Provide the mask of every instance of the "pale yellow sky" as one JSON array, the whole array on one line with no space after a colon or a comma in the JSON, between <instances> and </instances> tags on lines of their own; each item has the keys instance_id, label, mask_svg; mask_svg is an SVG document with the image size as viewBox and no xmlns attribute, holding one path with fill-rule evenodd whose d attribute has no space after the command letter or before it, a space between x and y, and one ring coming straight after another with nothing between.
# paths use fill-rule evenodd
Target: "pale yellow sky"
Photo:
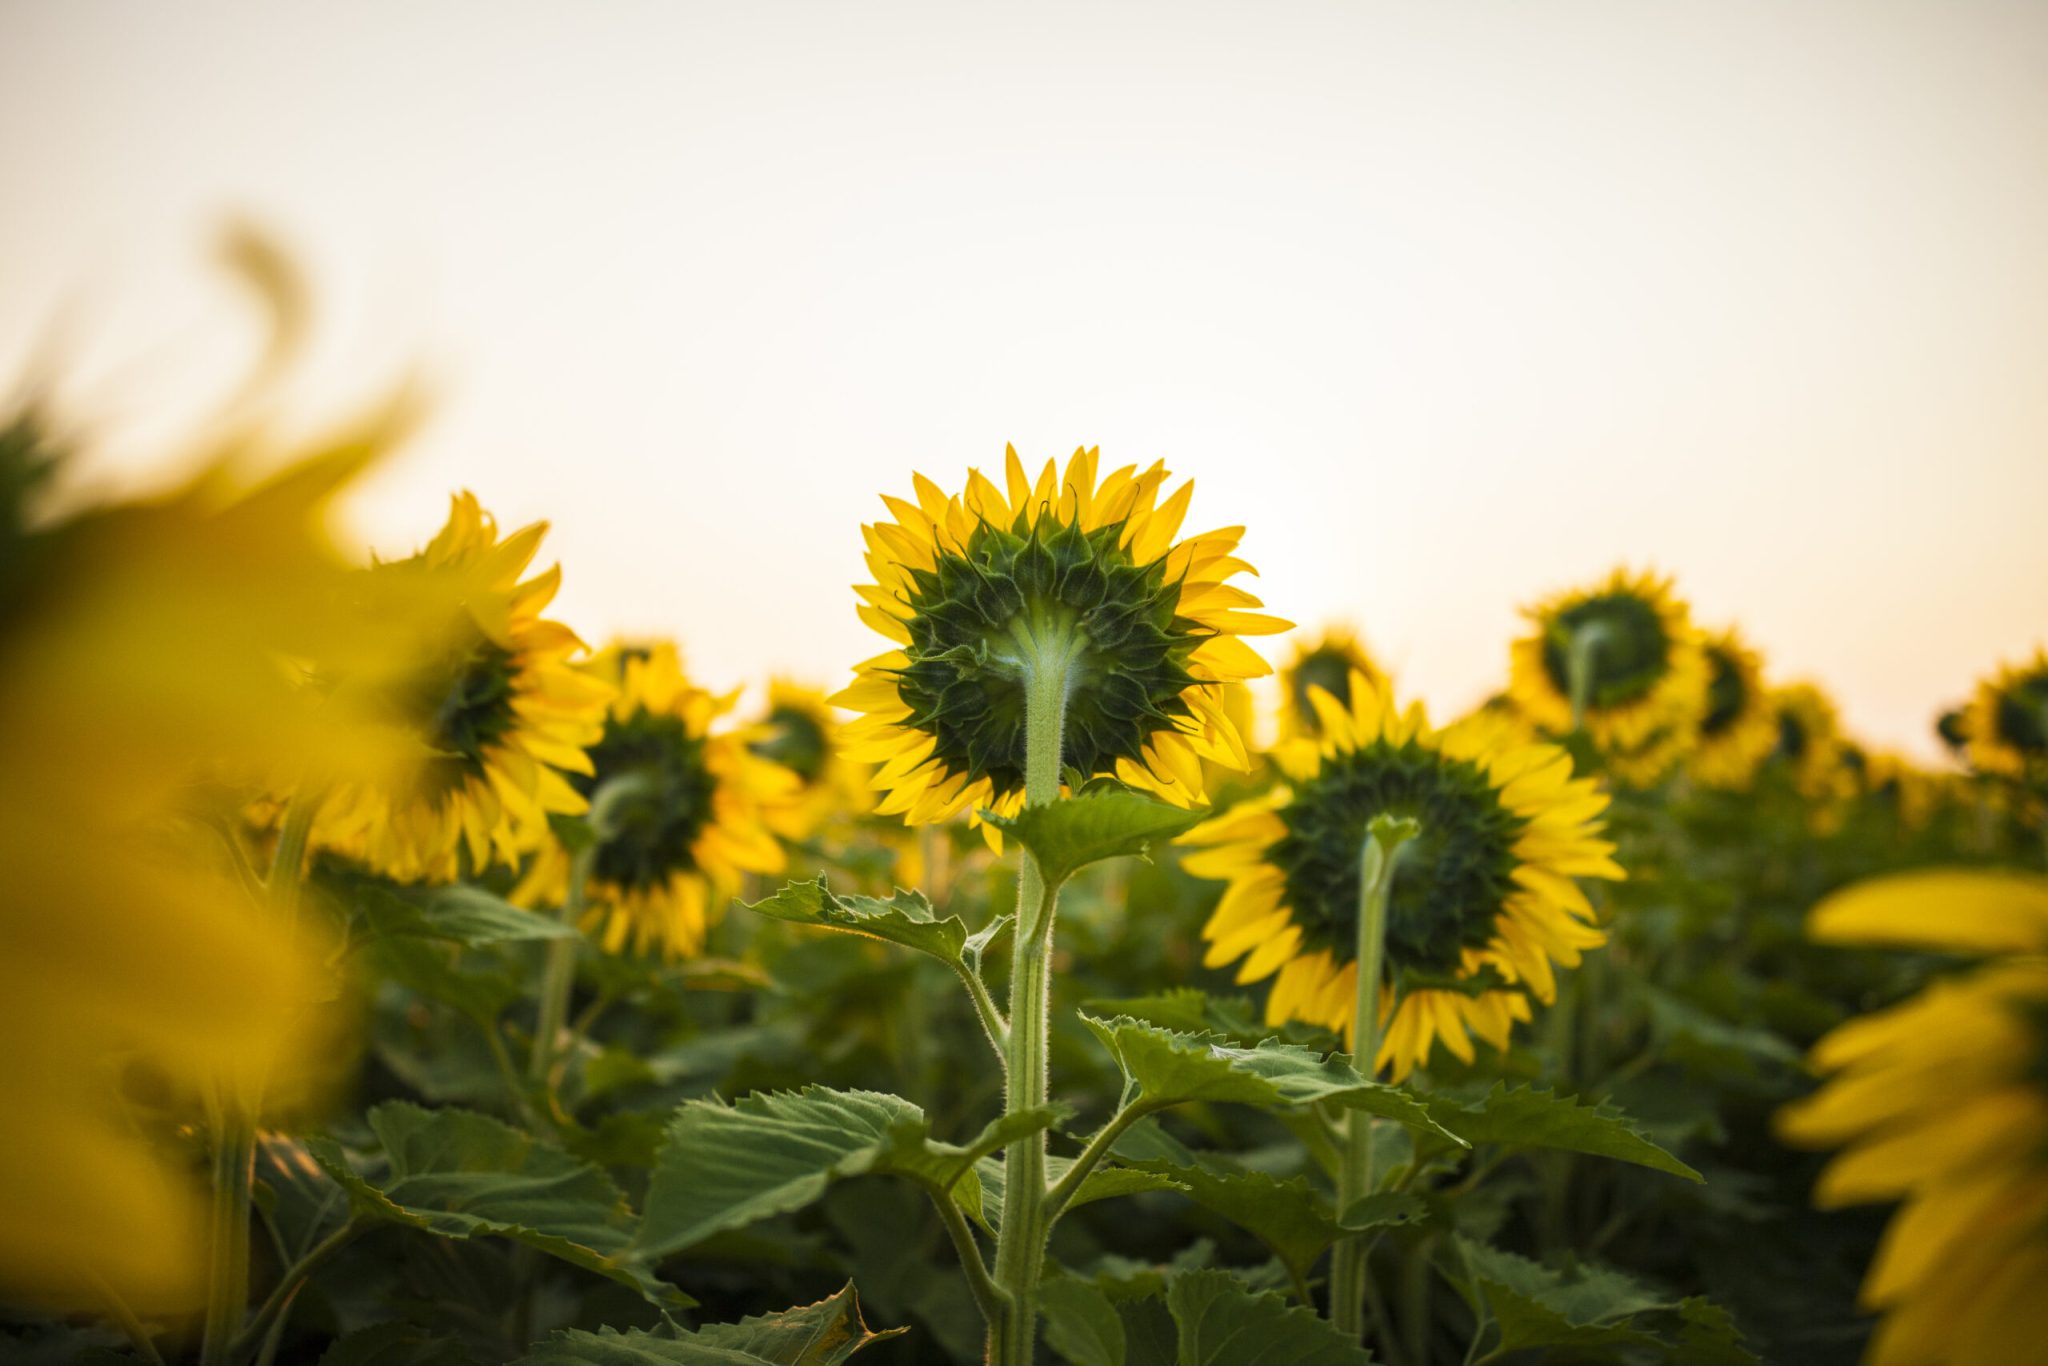
<instances>
[{"instance_id":1,"label":"pale yellow sky","mask_svg":"<svg viewBox=\"0 0 2048 1366\"><path fill-rule=\"evenodd\" d=\"M442 379L438 420L351 508L361 534L395 554L432 534L452 487L470 486L509 523L548 516L565 573L562 614L594 640L616 629L672 631L708 682L730 685L779 669L832 683L879 647L852 612L863 521L918 468L951 485L1013 441L1033 459L1099 442L1106 464L1160 458L1198 481L1193 524L1242 523L1271 608L1298 621L1355 620L1410 688L1446 710L1482 697L1503 673L1518 604L1627 560L1674 571L1705 621L1739 620L1781 673L1823 679L1860 733L1928 755L1927 718L1986 668L2048 634L2048 6L1963 3L1298 5L854 6L0 3L0 374L60 329L79 401L102 425L106 472L124 471L225 384L250 336L199 266L209 226L238 209L275 225L302 250L324 303L306 398L331 402L419 359Z\"/></svg>"}]
</instances>

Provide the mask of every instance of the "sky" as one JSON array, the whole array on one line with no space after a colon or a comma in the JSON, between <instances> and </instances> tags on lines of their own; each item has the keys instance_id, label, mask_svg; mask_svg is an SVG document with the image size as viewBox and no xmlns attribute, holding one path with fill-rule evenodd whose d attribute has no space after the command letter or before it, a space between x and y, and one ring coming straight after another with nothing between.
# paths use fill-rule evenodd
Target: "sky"
<instances>
[{"instance_id":1,"label":"sky","mask_svg":"<svg viewBox=\"0 0 2048 1366\"><path fill-rule=\"evenodd\" d=\"M250 4L0 0L0 385L53 355L94 440L84 475L110 488L162 479L164 451L232 387L258 336L206 263L213 233L239 214L293 246L317 292L319 333L293 393L304 412L340 412L405 373L428 376L437 401L427 429L345 509L357 542L398 556L432 536L454 488L472 488L508 527L544 517L565 577L558 613L585 635L671 633L703 681L723 688L779 672L835 686L882 645L854 616L864 522L918 470L953 488L1013 443L1030 462L1099 444L1104 467L1160 459L1198 484L1189 528L1241 524L1269 608L1297 622L1350 621L1412 692L1449 713L1497 688L1523 605L1624 563L1671 572L1704 623L1739 623L1779 677L1822 681L1860 736L1931 758L1930 717L2048 629L2048 5L1948 3L1038 5Z\"/></svg>"}]
</instances>

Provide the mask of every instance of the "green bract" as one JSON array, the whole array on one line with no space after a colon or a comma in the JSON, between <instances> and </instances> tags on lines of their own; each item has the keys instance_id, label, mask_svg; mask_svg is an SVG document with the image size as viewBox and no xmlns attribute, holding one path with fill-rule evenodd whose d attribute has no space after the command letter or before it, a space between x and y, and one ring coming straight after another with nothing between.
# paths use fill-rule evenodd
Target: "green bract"
<instances>
[{"instance_id":1,"label":"green bract","mask_svg":"<svg viewBox=\"0 0 2048 1366\"><path fill-rule=\"evenodd\" d=\"M1270 860L1285 873L1288 897L1306 949L1327 948L1343 962L1353 958L1361 878L1359 852L1372 819L1382 814L1418 820L1421 830L1402 863L1420 871L1405 877L1397 866L1388 908L1386 959L1389 971L1451 972L1461 966L1463 949L1483 946L1492 938L1502 902L1513 889L1514 846L1527 821L1504 808L1491 781L1478 767L1410 742L1396 748L1383 743L1330 756L1317 776L1297 786L1293 800L1277 813L1290 833L1271 848Z\"/></svg>"},{"instance_id":2,"label":"green bract","mask_svg":"<svg viewBox=\"0 0 2048 1366\"><path fill-rule=\"evenodd\" d=\"M1140 762L1147 737L1159 730L1187 728L1193 714L1180 695L1195 682L1188 659L1211 633L1177 611L1181 586L1167 580L1164 559L1140 567L1120 545L1123 522L1086 532L1047 516L1033 526L1021 514L1009 529L983 524L971 535L965 555L941 551L932 570L915 569L908 664L894 673L900 697L912 714L903 724L935 737L937 762L971 780L989 778L998 798L1024 790L1025 672L1043 652L1062 643L1074 652L1068 675L1063 762L1086 773L1112 771L1120 758Z\"/></svg>"}]
</instances>

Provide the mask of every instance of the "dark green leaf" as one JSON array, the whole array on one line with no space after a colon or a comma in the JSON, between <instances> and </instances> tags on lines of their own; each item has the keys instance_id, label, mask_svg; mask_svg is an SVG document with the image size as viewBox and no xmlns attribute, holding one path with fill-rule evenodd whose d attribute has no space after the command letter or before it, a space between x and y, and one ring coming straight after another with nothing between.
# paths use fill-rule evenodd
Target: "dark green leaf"
<instances>
[{"instance_id":1,"label":"dark green leaf","mask_svg":"<svg viewBox=\"0 0 2048 1366\"><path fill-rule=\"evenodd\" d=\"M1446 1096L1433 1096L1428 1099L1429 1112L1439 1125L1472 1144L1490 1143L1512 1148L1548 1148L1586 1153L1626 1161L1701 1183L1700 1174L1647 1139L1628 1117L1610 1105L1593 1106L1534 1087L1509 1087L1502 1082L1476 1103L1462 1104Z\"/></svg>"},{"instance_id":2,"label":"dark green leaf","mask_svg":"<svg viewBox=\"0 0 2048 1366\"><path fill-rule=\"evenodd\" d=\"M941 1193L974 1181L974 1164L1018 1136L1056 1124L1065 1112L1049 1107L996 1121L966 1148L933 1141L924 1112L906 1100L881 1093L810 1087L795 1093L756 1094L731 1105L715 1100L689 1101L677 1109L651 1179L640 1245L647 1256L659 1256L688 1246L713 1234L809 1205L835 1180L868 1173L899 1173ZM962 1205L979 1205L977 1188L957 1193Z\"/></svg>"},{"instance_id":3,"label":"dark green leaf","mask_svg":"<svg viewBox=\"0 0 2048 1366\"><path fill-rule=\"evenodd\" d=\"M1229 1272L1196 1270L1172 1278L1166 1298L1177 1329L1177 1366L1367 1366L1371 1355L1310 1309L1292 1305L1276 1293L1250 1291Z\"/></svg>"},{"instance_id":4,"label":"dark green leaf","mask_svg":"<svg viewBox=\"0 0 2048 1366\"><path fill-rule=\"evenodd\" d=\"M1125 1100L1157 1108L1194 1101L1229 1102L1271 1108L1323 1103L1361 1110L1454 1143L1463 1141L1439 1125L1414 1095L1403 1089L1365 1079L1335 1055L1326 1057L1311 1050L1270 1040L1247 1049L1211 1035L1174 1033L1124 1016L1104 1021L1083 1014L1083 1020L1116 1059L1126 1080Z\"/></svg>"},{"instance_id":5,"label":"dark green leaf","mask_svg":"<svg viewBox=\"0 0 2048 1366\"><path fill-rule=\"evenodd\" d=\"M870 1344L904 1333L902 1328L873 1333L864 1323L851 1282L838 1293L816 1304L691 1331L620 1333L607 1328L594 1333L578 1330L559 1332L539 1349L517 1360L513 1366L837 1366Z\"/></svg>"},{"instance_id":6,"label":"dark green leaf","mask_svg":"<svg viewBox=\"0 0 2048 1366\"><path fill-rule=\"evenodd\" d=\"M1125 1329L1116 1307L1103 1292L1089 1282L1071 1277L1059 1277L1044 1282L1038 1291L1046 1343L1061 1361L1078 1366L1124 1366L1126 1352Z\"/></svg>"},{"instance_id":7,"label":"dark green leaf","mask_svg":"<svg viewBox=\"0 0 2048 1366\"><path fill-rule=\"evenodd\" d=\"M356 1216L399 1224L456 1239L493 1235L525 1244L629 1286L659 1304L678 1308L692 1301L653 1276L645 1262L630 1253L636 1222L621 1192L604 1171L486 1116L455 1110L433 1111L394 1101L372 1109L367 1118L382 1147L382 1172L358 1170L335 1141L322 1135L306 1140L309 1153L349 1194Z\"/></svg>"},{"instance_id":8,"label":"dark green leaf","mask_svg":"<svg viewBox=\"0 0 2048 1366\"><path fill-rule=\"evenodd\" d=\"M474 1366L473 1360L455 1338L435 1334L411 1323L391 1322L348 1333L336 1340L320 1358L318 1366Z\"/></svg>"}]
</instances>

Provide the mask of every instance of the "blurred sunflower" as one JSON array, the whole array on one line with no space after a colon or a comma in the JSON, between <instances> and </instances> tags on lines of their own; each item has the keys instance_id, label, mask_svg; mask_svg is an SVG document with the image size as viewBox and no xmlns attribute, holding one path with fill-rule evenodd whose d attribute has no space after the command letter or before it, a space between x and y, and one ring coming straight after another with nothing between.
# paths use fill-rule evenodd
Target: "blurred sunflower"
<instances>
[{"instance_id":1,"label":"blurred sunflower","mask_svg":"<svg viewBox=\"0 0 2048 1366\"><path fill-rule=\"evenodd\" d=\"M1817 834L1838 830L1859 783L1850 761L1850 748L1841 730L1835 705L1817 686L1801 682L1773 691L1770 695L1779 733L1774 757L1786 764L1795 791L1808 803L1810 823Z\"/></svg>"},{"instance_id":2,"label":"blurred sunflower","mask_svg":"<svg viewBox=\"0 0 2048 1366\"><path fill-rule=\"evenodd\" d=\"M1866 756L1863 778L1865 790L1874 797L1891 804L1901 828L1909 834L1925 828L1947 795L1946 777L1922 769L1903 756L1891 751L1876 751Z\"/></svg>"},{"instance_id":3,"label":"blurred sunflower","mask_svg":"<svg viewBox=\"0 0 2048 1366\"><path fill-rule=\"evenodd\" d=\"M1387 914L1384 980L1378 990L1383 1039L1375 1062L1399 1080L1428 1060L1434 1040L1470 1062L1474 1035L1504 1049L1514 1022L1531 1018L1527 998L1555 999L1554 963L1572 966L1606 937L1575 877L1623 877L1600 831L1608 797L1589 779L1573 778L1570 757L1556 745L1525 742L1483 713L1435 731L1419 703L1397 713L1391 697L1362 674L1354 674L1348 708L1318 688L1310 694L1322 738L1284 741L1274 755L1289 784L1197 827L1180 842L1207 847L1183 860L1190 873L1229 882L1204 931L1210 968L1243 958L1239 982L1278 976L1265 1007L1268 1024L1297 1019L1354 1034L1363 843L1376 816L1411 817L1421 829L1396 862Z\"/></svg>"},{"instance_id":4,"label":"blurred sunflower","mask_svg":"<svg viewBox=\"0 0 2048 1366\"><path fill-rule=\"evenodd\" d=\"M972 470L964 494L948 496L924 476L914 476L918 503L884 497L896 520L863 527L874 584L859 587L861 617L899 647L859 665L857 681L831 700L863 715L846 727L848 757L880 766L874 785L888 793L876 810L920 825L986 809L1012 815L1025 801L1025 680L1042 669L1067 669L1062 764L1089 777L1106 773L1186 807L1204 799L1202 760L1247 768L1246 743L1227 713L1222 686L1271 672L1241 637L1280 632L1290 623L1252 611L1259 599L1225 581L1249 566L1233 556L1242 528L1225 528L1176 541L1193 486L1191 482L1160 503L1164 465L1122 468L1097 481L1097 451L1076 450L1061 478L1050 460L1033 484L1013 449L1006 451L1006 491Z\"/></svg>"},{"instance_id":5,"label":"blurred sunflower","mask_svg":"<svg viewBox=\"0 0 2048 1366\"><path fill-rule=\"evenodd\" d=\"M770 683L767 711L751 727L751 752L794 773L801 784L799 799L771 813L777 833L792 841L806 839L827 825L856 818L874 807L869 771L840 754L840 722L823 692L778 678Z\"/></svg>"},{"instance_id":6,"label":"blurred sunflower","mask_svg":"<svg viewBox=\"0 0 2048 1366\"><path fill-rule=\"evenodd\" d=\"M596 934L607 951L657 952L675 958L701 953L708 925L739 890L743 873L777 873L786 861L772 828L802 799L799 774L750 751L747 732L712 733L712 725L735 704L736 695L716 696L688 681L673 643L610 646L582 670L602 682L612 700L600 736L589 750L590 769L571 780L582 802L617 782L618 798L609 808L590 872L582 928ZM548 839L537 853L512 898L528 906L561 906L567 896L572 857L558 840Z\"/></svg>"},{"instance_id":7,"label":"blurred sunflower","mask_svg":"<svg viewBox=\"0 0 2048 1366\"><path fill-rule=\"evenodd\" d=\"M1525 612L1537 629L1513 644L1509 696L1533 724L1554 737L1582 728L1617 780L1635 787L1654 785L1696 743L1699 727L1708 710L1709 664L1685 603L1673 594L1670 579L1618 569L1597 587L1560 594ZM1574 698L1575 677L1582 696Z\"/></svg>"},{"instance_id":8,"label":"blurred sunflower","mask_svg":"<svg viewBox=\"0 0 2048 1366\"><path fill-rule=\"evenodd\" d=\"M1760 659L1733 627L1705 640L1704 648L1709 669L1708 706L1700 724L1699 745L1689 759L1690 772L1702 785L1729 790L1745 789L1779 742L1777 720L1763 683Z\"/></svg>"},{"instance_id":9,"label":"blurred sunflower","mask_svg":"<svg viewBox=\"0 0 2048 1366\"><path fill-rule=\"evenodd\" d=\"M1823 1207L1900 1200L1862 1285L1864 1307L1884 1315L1865 1358L1873 1366L1992 1366L2037 1359L2048 1330L2048 1113L2048 878L2020 874L1939 870L1898 875L1853 886L1815 907L1808 928L1822 942L1892 946L1989 958L1969 973L1938 981L1901 1005L1843 1025L1814 1047L1812 1064L1829 1078L1817 1093L1779 1112L1779 1133L1800 1147L1847 1147L1825 1170L1815 1188L1815 1202Z\"/></svg>"},{"instance_id":10,"label":"blurred sunflower","mask_svg":"<svg viewBox=\"0 0 2048 1366\"><path fill-rule=\"evenodd\" d=\"M573 666L584 645L568 627L540 616L559 588L559 566L521 582L547 528L536 522L500 540L494 519L466 491L452 498L448 523L422 551L407 559L377 564L362 574L358 591L374 616L387 605L427 598L451 604L402 674L377 686L389 722L410 736L424 758L415 776L403 784L351 784L334 791L320 810L314 841L400 880L450 881L458 875L464 850L472 870L516 861L545 840L549 813L581 814L586 800L563 773L589 775L592 761L583 752L599 738L611 687L601 678Z\"/></svg>"},{"instance_id":11,"label":"blurred sunflower","mask_svg":"<svg viewBox=\"0 0 2048 1366\"><path fill-rule=\"evenodd\" d=\"M1969 761L1979 771L2016 779L2048 779L2048 650L2037 649L2032 659L2022 664L2005 666L1980 683L1960 722Z\"/></svg>"},{"instance_id":12,"label":"blurred sunflower","mask_svg":"<svg viewBox=\"0 0 2048 1366\"><path fill-rule=\"evenodd\" d=\"M1285 739L1317 735L1318 718L1310 700L1311 691L1319 687L1330 694L1342 705L1349 706L1350 676L1360 673L1384 692L1391 688L1390 676L1378 665L1355 632L1343 626L1329 626L1315 641L1298 644L1291 660L1281 670L1281 737Z\"/></svg>"},{"instance_id":13,"label":"blurred sunflower","mask_svg":"<svg viewBox=\"0 0 2048 1366\"><path fill-rule=\"evenodd\" d=\"M400 779L409 756L383 730L299 685L290 661L319 656L375 667L382 624L336 610L351 576L322 526L332 497L404 431L404 405L394 405L311 451L278 452L246 431L201 455L202 471L188 483L148 500L47 513L45 491L62 452L41 415L27 411L0 425L0 745L8 760L0 793L0 1026L9 1059L0 1113L0 1298L60 1308L178 1314L203 1298L206 1275L205 1201L183 1153L159 1148L117 1095L124 1063L161 1079L174 1095L242 1116L330 1071L311 1012L325 992L316 948L231 876L219 836L193 816L206 785L265 774L287 753L310 780ZM244 471L257 462L282 471L252 484Z\"/></svg>"}]
</instances>

